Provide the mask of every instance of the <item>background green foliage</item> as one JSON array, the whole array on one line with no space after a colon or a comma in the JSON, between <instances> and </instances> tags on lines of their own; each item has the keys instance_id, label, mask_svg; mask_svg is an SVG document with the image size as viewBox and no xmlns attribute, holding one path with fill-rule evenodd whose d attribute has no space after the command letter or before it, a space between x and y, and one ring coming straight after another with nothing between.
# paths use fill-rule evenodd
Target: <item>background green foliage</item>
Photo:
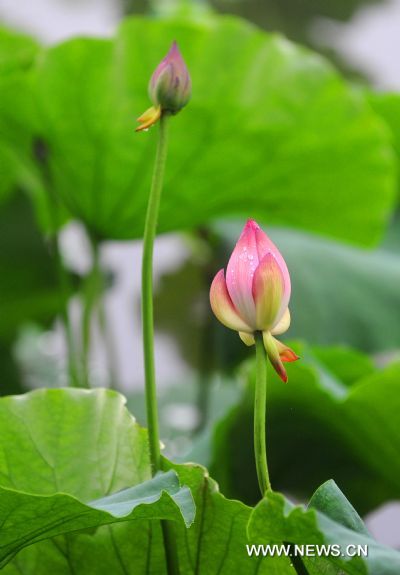
<instances>
[{"instance_id":1,"label":"background green foliage","mask_svg":"<svg viewBox=\"0 0 400 575\"><path fill-rule=\"evenodd\" d=\"M168 46L165 38L177 38L185 54L195 85L192 101L184 116L179 115L173 125L168 173L160 218L160 232L201 225L220 215L251 214L258 218L268 216L269 223L285 223L366 244L376 242L393 205L394 195L393 156L387 131L377 117L372 114L362 95L346 85L337 73L318 56L290 44L281 37L269 36L240 21L211 18L204 23L131 20L122 25L114 41L75 39L41 53L32 72L32 92L38 106L39 136L49 147L49 162L54 190L74 216L82 220L96 234L107 239L141 236L154 149L154 138L138 136L133 132L133 111L141 111L148 107L146 78ZM221 68L221 62L235 62L234 66ZM330 218L324 217L329 208Z\"/></svg>"}]
</instances>

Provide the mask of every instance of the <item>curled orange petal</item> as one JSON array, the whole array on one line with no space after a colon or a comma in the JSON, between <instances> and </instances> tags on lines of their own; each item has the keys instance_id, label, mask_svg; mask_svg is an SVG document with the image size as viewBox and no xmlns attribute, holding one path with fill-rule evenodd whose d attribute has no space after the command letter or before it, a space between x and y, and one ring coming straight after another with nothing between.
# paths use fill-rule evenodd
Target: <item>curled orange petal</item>
<instances>
[{"instance_id":1,"label":"curled orange petal","mask_svg":"<svg viewBox=\"0 0 400 575\"><path fill-rule=\"evenodd\" d=\"M282 362L292 362L298 360L299 356L290 348L272 336L272 334L268 331L263 331L263 340L265 349L273 367L281 379L285 382L287 382L287 374Z\"/></svg>"},{"instance_id":2,"label":"curled orange petal","mask_svg":"<svg viewBox=\"0 0 400 575\"><path fill-rule=\"evenodd\" d=\"M269 331L263 331L263 340L265 349L267 353L269 359L273 367L281 379L286 383L288 379L286 371L283 365L277 345L277 340L273 337Z\"/></svg>"},{"instance_id":3,"label":"curled orange petal","mask_svg":"<svg viewBox=\"0 0 400 575\"><path fill-rule=\"evenodd\" d=\"M296 361L301 358L299 358L299 357L292 349L281 342L274 338L275 342L280 358L283 362L291 362Z\"/></svg>"}]
</instances>

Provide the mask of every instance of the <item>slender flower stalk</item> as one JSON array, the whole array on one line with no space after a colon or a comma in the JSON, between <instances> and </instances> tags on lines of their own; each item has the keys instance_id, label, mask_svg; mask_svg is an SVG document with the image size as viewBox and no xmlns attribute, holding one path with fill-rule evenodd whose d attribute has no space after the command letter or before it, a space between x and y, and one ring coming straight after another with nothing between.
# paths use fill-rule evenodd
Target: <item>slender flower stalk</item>
<instances>
[{"instance_id":1,"label":"slender flower stalk","mask_svg":"<svg viewBox=\"0 0 400 575\"><path fill-rule=\"evenodd\" d=\"M153 285L153 252L162 188L167 152L167 141L168 115L163 115L160 120L160 127L154 172L148 204L143 240L142 277L142 322L144 357L146 405L150 447L150 455L153 475L161 469L160 456L160 446L155 371L154 348Z\"/></svg>"},{"instance_id":2,"label":"slender flower stalk","mask_svg":"<svg viewBox=\"0 0 400 575\"><path fill-rule=\"evenodd\" d=\"M137 131L146 130L156 122L160 123L155 165L147 210L143 240L142 279L142 315L146 398L151 460L153 474L160 470L160 448L155 374L154 347L153 288L153 253L167 152L167 133L169 117L176 114L188 103L191 93L191 80L185 63L181 55L176 42L174 41L167 55L159 64L151 77L149 85L149 94L153 106L138 118L139 125Z\"/></svg>"},{"instance_id":3,"label":"slender flower stalk","mask_svg":"<svg viewBox=\"0 0 400 575\"><path fill-rule=\"evenodd\" d=\"M150 81L149 93L153 106L138 118L139 125L136 131L145 131L155 123L159 121L159 133L155 164L147 210L143 239L142 278L142 321L144 356L146 404L152 474L155 475L162 467L160 447L154 350L153 276L153 254L167 153L168 128L169 118L179 112L189 101L191 89L191 81L185 64L175 41L169 52L156 69ZM179 575L179 568L178 557L172 526L166 521L161 521L168 575Z\"/></svg>"},{"instance_id":4,"label":"slender flower stalk","mask_svg":"<svg viewBox=\"0 0 400 575\"><path fill-rule=\"evenodd\" d=\"M162 467L161 461L155 367L154 352L154 324L153 301L153 254L165 167L167 154L167 141L168 115L163 114L160 119L160 126L155 165L147 210L143 240L142 275L142 325L144 360L146 405L150 452L150 459L153 477ZM172 529L166 521L161 521L168 575L179 575L179 568L177 552Z\"/></svg>"},{"instance_id":5,"label":"slender flower stalk","mask_svg":"<svg viewBox=\"0 0 400 575\"><path fill-rule=\"evenodd\" d=\"M262 497L271 487L267 465L265 432L267 357L281 379L286 383L287 375L283 363L297 360L298 356L288 347L274 337L285 332L290 324L289 302L291 289L290 278L285 261L277 248L254 220L248 220L228 262L226 277L223 268L216 274L210 289L210 301L212 309L217 318L228 328L238 331L241 339L247 346L256 345L256 381L254 415L254 445L257 473Z\"/></svg>"},{"instance_id":6,"label":"slender flower stalk","mask_svg":"<svg viewBox=\"0 0 400 575\"><path fill-rule=\"evenodd\" d=\"M267 369L266 354L261 334L256 334L255 338L256 356L256 381L254 407L254 448L257 474L261 495L264 496L267 491L271 490L271 486L267 462L266 449L266 409L267 387Z\"/></svg>"}]
</instances>

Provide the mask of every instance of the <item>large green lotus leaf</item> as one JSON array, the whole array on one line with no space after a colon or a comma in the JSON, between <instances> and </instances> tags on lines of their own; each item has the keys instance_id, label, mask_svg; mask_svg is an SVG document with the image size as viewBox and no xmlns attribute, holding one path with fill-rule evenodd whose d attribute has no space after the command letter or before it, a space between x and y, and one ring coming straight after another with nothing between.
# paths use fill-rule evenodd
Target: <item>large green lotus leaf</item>
<instances>
[{"instance_id":1,"label":"large green lotus leaf","mask_svg":"<svg viewBox=\"0 0 400 575\"><path fill-rule=\"evenodd\" d=\"M38 524L49 525L54 518L53 533L67 531L76 521L76 528L92 527L82 532L69 533L38 542L21 550L1 572L6 574L43 575L86 575L91 572L100 575L165 575L165 563L159 522L149 520L150 515L176 517L177 509L172 510L170 495L178 502L188 524L193 516L187 489L178 488L175 472L179 475L180 483L190 487L196 506L196 520L188 530L184 523L170 522L177 535L177 546L183 575L228 575L233 569L239 574L291 575L289 561L282 558L248 562L244 545L249 542L246 531L251 510L242 503L225 499L204 469L196 465L174 466L165 462L172 469L156 480L151 481L146 430L140 428L124 406L124 399L115 392L100 389L89 391L67 389L47 390L42 389L23 396L0 398L0 526L4 515L3 534L0 530L0 550L7 553L7 544L21 532L37 526L36 538L43 537ZM111 515L143 513L141 520L123 522L94 529L91 519L101 512L105 523L112 520ZM25 505L16 507L13 514L6 516L12 497ZM66 514L73 508L76 515L65 524ZM148 497L149 506L142 505L144 496ZM127 486L136 486L111 496ZM40 513L32 517L33 507ZM28 542L34 540L32 530ZM170 492L160 496L162 490Z\"/></svg>"},{"instance_id":2,"label":"large green lotus leaf","mask_svg":"<svg viewBox=\"0 0 400 575\"><path fill-rule=\"evenodd\" d=\"M147 433L138 426L124 406L124 398L115 392L103 390L88 391L69 389L42 389L20 396L9 396L0 399L1 450L0 455L0 485L5 488L41 495L52 495L59 490L83 501L91 501L130 486L141 483L151 477L148 461ZM125 464L125 459L131 462L130 469ZM135 446L135 458L131 453ZM25 472L29 461L29 473Z\"/></svg>"},{"instance_id":3,"label":"large green lotus leaf","mask_svg":"<svg viewBox=\"0 0 400 575\"><path fill-rule=\"evenodd\" d=\"M304 344L295 346L301 358L298 362L288 365L289 382L285 386L270 369L269 371L267 418L267 441L272 485L276 489L305 500L318 485L331 478L343 489L357 509L363 514L383 503L398 498L400 487L400 436L398 422L400 403L400 364L395 364L383 370L374 370L362 355L349 351L347 359L345 349L313 349ZM249 503L255 503L259 495L254 463L252 430L253 412L254 374L252 368L248 370L249 386L237 407L232 409L218 425L215 434L212 473L227 496L240 498Z\"/></svg>"},{"instance_id":4,"label":"large green lotus leaf","mask_svg":"<svg viewBox=\"0 0 400 575\"><path fill-rule=\"evenodd\" d=\"M244 546L260 543L260 533L255 522L260 520L257 508L254 515L250 509L238 501L228 501L219 494L214 481L208 477L200 467L185 465L187 466L175 466L183 482L191 487L196 503L196 523L189 529L174 524L180 556L180 572L190 575L201 573L210 575L236 573L240 575L249 575L260 573L267 575L288 575L294 571L290 560L284 557L248 557ZM305 543L313 543L325 541L345 546L350 543L364 545L368 544L371 552L368 560L373 566L382 559L386 562L387 573L396 573L399 557L395 552L379 545L366 535L365 528L355 511L337 487L328 489L326 485L320 488L309 504L323 511L324 515L319 514L319 537L316 542L315 532L304 531L302 520L296 527L306 538ZM268 525L275 524L270 532L261 538L262 543L269 541L292 541L291 535L287 536L288 518L277 515L276 508L268 510ZM79 557L84 564L87 558L101 554L105 561L108 553L112 555L102 539L86 536L85 546ZM338 560L312 560L307 563L310 575L325 574L339 575L339 570L335 566ZM114 541L121 551L123 564L128 566L130 556L126 550L126 540L122 535ZM113 573L131 573L129 566L124 572L117 564L109 563L109 568L114 568ZM352 529L356 528L364 537L349 532L349 522ZM250 520L250 529L248 537L245 530ZM283 499L281 495L273 494L279 501ZM85 566L91 568L90 558ZM359 573L367 573L362 563L363 570ZM284 505L291 506L287 501ZM151 567L148 572L153 573Z\"/></svg>"},{"instance_id":5,"label":"large green lotus leaf","mask_svg":"<svg viewBox=\"0 0 400 575\"><path fill-rule=\"evenodd\" d=\"M69 529L62 520L67 509L73 502L76 514L70 521L81 522L80 527L92 528L42 541L24 549L2 570L6 574L47 575L52 572L62 575L95 573L101 575L111 573L118 575L165 574L165 568L158 522L149 521L152 505L162 505L153 515L171 517L168 494L181 506L189 492L178 487L175 472L180 476L180 482L190 487L196 504L196 520L189 529L179 522L170 525L175 531L182 574L195 575L240 574L290 575L293 570L287 557L247 557L245 544L279 540L312 543L368 543L373 551L371 561L383 558L388 574L395 573L397 554L354 532L349 540L349 516L353 519L352 528L358 526L345 498L331 489L327 497L327 487L322 487L311 503L317 508L324 507L323 514L296 508L288 514L290 504L274 492L253 511L242 503L225 499L219 492L215 483L201 467L193 465L175 466L165 463L171 470L150 481L146 433L136 423L124 407L124 399L114 392L103 390L90 391L74 390L40 390L23 396L3 398L0 402L0 426L1 434L0 483L2 487L0 513L10 502L10 498L30 498L4 518L0 549L7 545L7 535L15 537L16 529L27 530L31 521L48 523L54 517L53 530ZM142 519L92 529L94 513L104 513L108 522L111 513L119 518L127 513L142 513ZM87 504L86 514L82 516L84 505L72 497L73 493L86 499L118 489L128 481L140 484L135 487ZM46 506L38 516L30 516L32 505L43 505L46 500ZM324 568L326 573L338 573L332 560ZM190 503L185 513L186 520L191 521ZM24 490L37 491L36 500ZM314 562L310 562L310 574L315 575ZM332 512L332 499L336 499L335 516ZM21 512L24 516L22 524L16 519ZM37 538L44 535L36 530ZM59 507L62 498L65 506Z\"/></svg>"},{"instance_id":6,"label":"large green lotus leaf","mask_svg":"<svg viewBox=\"0 0 400 575\"><path fill-rule=\"evenodd\" d=\"M147 85L150 75L174 38L179 42L193 77L193 97L188 107L171 121L170 147L159 229L165 231L193 227L223 214L269 218L270 222L300 227L370 245L377 240L392 208L395 192L394 157L386 127L370 110L362 94L354 92L322 58L275 35L269 35L240 20L229 18L212 18L201 22L135 19L124 21L115 40L75 39L44 51L38 60L33 76L41 135L48 143L55 189L75 216L83 220L96 232L105 238L130 238L141 236L154 158L157 127L149 133L134 134L135 118L148 107Z\"/></svg>"},{"instance_id":7,"label":"large green lotus leaf","mask_svg":"<svg viewBox=\"0 0 400 575\"><path fill-rule=\"evenodd\" d=\"M1 542L0 555L0 568L8 563L16 553L28 545L66 533L124 521L157 519L184 520L187 527L193 522L195 511L194 504L189 487L180 487L176 473L171 471L161 474L138 485L85 504L70 495L59 493L49 496L42 496L0 487L0 538Z\"/></svg>"},{"instance_id":8,"label":"large green lotus leaf","mask_svg":"<svg viewBox=\"0 0 400 575\"><path fill-rule=\"evenodd\" d=\"M340 554L336 556L332 553L327 557L315 559L308 558L304 560L311 574L331 573L351 575L396 575L400 568L400 553L377 543L363 530L357 530L332 519L329 515L330 507L323 513L312 508L306 509L301 506L295 506L278 493L269 493L257 506L251 516L249 524L249 536L255 543L278 542L285 542L300 546L304 545L340 545ZM355 511L337 489L335 504L339 504L347 520L350 513L354 515ZM367 556L352 556L356 547L352 547L347 553L349 545L361 547ZM335 570L325 570L333 566ZM319 567L315 571L315 562Z\"/></svg>"},{"instance_id":9,"label":"large green lotus leaf","mask_svg":"<svg viewBox=\"0 0 400 575\"><path fill-rule=\"evenodd\" d=\"M5 493L13 493L21 498L30 494L36 494L37 500L18 512L27 514L25 522L33 505L53 506L53 511L48 510L30 521L42 521L45 526L53 512L56 525L61 531L64 520L62 515L71 506L75 507L76 521L84 521L94 513L93 506L106 508L109 499L105 496L135 484L141 490L151 487L147 435L135 422L124 406L124 399L113 391L58 390L38 390L23 396L4 398L0 400L0 483ZM24 550L5 568L4 572L49 573L78 572L78 568L69 570L68 551L63 552L63 548L73 544L66 535L47 542L39 543ZM138 546L147 545L149 532L153 530L155 540L160 543L159 525L148 521L139 521L140 525L128 530L131 545L137 536ZM114 526L104 528L81 537L91 539L106 534L106 542L113 539ZM100 558L92 557L91 570L97 573L95 566L99 562L99 570L103 569ZM92 509L82 516L84 505L77 500L91 502ZM146 559L146 552L133 563L132 572ZM80 573L89 573L90 569L82 566ZM8 500L3 494L2 503L5 507ZM74 542L80 535L71 535ZM164 559L159 553L158 564ZM28 525L22 525L19 529L26 529ZM99 497L105 499L95 502ZM12 530L10 537L16 534Z\"/></svg>"}]
</instances>

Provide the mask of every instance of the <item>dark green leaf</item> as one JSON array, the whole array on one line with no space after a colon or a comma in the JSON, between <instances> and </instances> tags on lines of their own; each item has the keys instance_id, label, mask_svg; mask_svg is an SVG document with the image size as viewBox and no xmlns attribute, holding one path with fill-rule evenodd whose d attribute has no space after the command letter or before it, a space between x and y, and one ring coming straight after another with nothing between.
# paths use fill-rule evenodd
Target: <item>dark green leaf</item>
<instances>
[{"instance_id":1,"label":"dark green leaf","mask_svg":"<svg viewBox=\"0 0 400 575\"><path fill-rule=\"evenodd\" d=\"M319 558L318 563L329 563L337 568L337 573L344 573L348 575L397 575L400 569L400 553L379 544L367 535L353 530L312 509L307 510L300 506L294 506L279 493L269 493L263 501L258 504L251 516L249 524L249 537L258 543L277 542L283 541L299 545L339 545L341 556L335 557L332 553L323 560ZM367 546L368 557L352 557L348 552L347 545L354 545ZM304 561L312 565L314 560L309 558ZM354 551L352 547L350 554Z\"/></svg>"},{"instance_id":2,"label":"dark green leaf","mask_svg":"<svg viewBox=\"0 0 400 575\"><path fill-rule=\"evenodd\" d=\"M357 532L369 536L370 535L359 515L341 491L333 480L328 480L316 490L309 502L308 506L322 512L336 522Z\"/></svg>"},{"instance_id":3,"label":"dark green leaf","mask_svg":"<svg viewBox=\"0 0 400 575\"><path fill-rule=\"evenodd\" d=\"M191 488L196 504L196 520L193 526L187 530L179 528L178 537L178 549L185 550L181 555L181 565L182 573L189 575L229 575L233 572L242 575L288 575L292 573L289 560L284 557L271 557L265 560L250 559L247 555L245 545L251 541L247 536L247 525L251 510L241 502L228 500L219 492L217 484L199 467L187 465L176 467L182 482Z\"/></svg>"},{"instance_id":4,"label":"dark green leaf","mask_svg":"<svg viewBox=\"0 0 400 575\"><path fill-rule=\"evenodd\" d=\"M305 500L310 497L313 489L330 478L340 485L360 512L364 514L384 502L398 498L400 471L399 465L400 441L398 414L400 407L400 363L382 370L368 370L353 352L348 352L354 363L360 366L360 378L342 382L335 371L323 362L323 354L305 345L294 346L302 359L288 366L289 382L285 385L269 370L267 433L271 480L274 488ZM240 404L228 413L216 429L213 464L210 469L225 494L252 503L257 502L258 490L254 463L252 430L254 373L250 371L250 384ZM345 353L343 348L336 356L339 364ZM335 353L331 349L330 362L333 366Z\"/></svg>"},{"instance_id":5,"label":"dark green leaf","mask_svg":"<svg viewBox=\"0 0 400 575\"><path fill-rule=\"evenodd\" d=\"M170 470L136 486L85 504L70 495L58 493L52 495L42 496L0 487L0 542L0 568L7 564L18 551L33 543L62 534L123 521L158 519L184 520L187 527L194 521L195 509L190 490L186 487L180 487L177 474Z\"/></svg>"}]
</instances>

